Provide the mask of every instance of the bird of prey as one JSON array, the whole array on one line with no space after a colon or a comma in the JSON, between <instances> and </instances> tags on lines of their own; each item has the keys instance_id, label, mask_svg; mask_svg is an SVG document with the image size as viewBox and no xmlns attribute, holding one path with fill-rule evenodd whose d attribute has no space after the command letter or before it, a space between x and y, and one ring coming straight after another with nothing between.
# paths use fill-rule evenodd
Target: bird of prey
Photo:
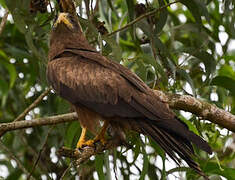
<instances>
[{"instance_id":1,"label":"bird of prey","mask_svg":"<svg viewBox=\"0 0 235 180\"><path fill-rule=\"evenodd\" d=\"M62 10L56 19L51 32L49 55L49 60L47 68L47 77L49 82L58 95L70 102L74 107L78 115L82 130L80 138L77 144L77 148L81 148L85 146L93 146L95 142L99 141L106 144L105 133L107 128L111 128L116 137L121 139L124 138L123 133L127 130L132 130L146 135L152 138L174 161L178 162L180 158L184 159L191 168L195 169L198 173L203 174L198 165L192 158L194 151L192 145L193 143L199 148L209 153L213 153L206 141L189 130L186 124L179 120L165 102L162 102L158 96L136 75L128 69L120 64L110 60L99 53L88 42L83 33L73 6L67 0L61 1ZM95 139L87 141L85 137L88 130L96 134ZM104 122L102 127L99 133L97 133L97 128L100 124L100 120Z\"/></svg>"}]
</instances>

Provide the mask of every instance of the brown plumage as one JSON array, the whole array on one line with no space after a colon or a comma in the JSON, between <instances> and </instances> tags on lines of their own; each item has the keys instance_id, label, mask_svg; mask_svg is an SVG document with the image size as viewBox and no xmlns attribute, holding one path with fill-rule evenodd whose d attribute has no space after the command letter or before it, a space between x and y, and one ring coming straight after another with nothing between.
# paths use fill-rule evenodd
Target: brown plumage
<instances>
[{"instance_id":1,"label":"brown plumage","mask_svg":"<svg viewBox=\"0 0 235 180\"><path fill-rule=\"evenodd\" d=\"M194 153L191 143L195 144L199 148L211 154L211 149L203 139L191 132L185 124L177 118L173 112L169 108L166 103L162 102L156 94L137 76L128 69L117 63L103 56L92 47L91 47L83 34L76 16L69 13L61 13L56 22L51 33L49 60L47 72L48 81L59 95L71 103L75 108L78 114L82 126L97 134L97 128L100 120L108 120L111 129L132 130L142 133L151 137L160 145L173 160L179 162L178 156L186 161L190 167L194 168L198 173L203 174L197 164L193 161L192 157Z\"/></svg>"}]
</instances>

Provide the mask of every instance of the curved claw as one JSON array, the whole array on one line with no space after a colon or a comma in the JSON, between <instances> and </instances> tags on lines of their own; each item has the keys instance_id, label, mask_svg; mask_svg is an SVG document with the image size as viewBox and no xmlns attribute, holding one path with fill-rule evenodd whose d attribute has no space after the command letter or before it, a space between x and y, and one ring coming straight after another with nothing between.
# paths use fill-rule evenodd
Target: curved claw
<instances>
[{"instance_id":1,"label":"curved claw","mask_svg":"<svg viewBox=\"0 0 235 180\"><path fill-rule=\"evenodd\" d=\"M81 149L86 146L94 147L95 145L95 141L93 140L88 140L86 141L78 142L77 146L76 147L77 149Z\"/></svg>"},{"instance_id":2,"label":"curved claw","mask_svg":"<svg viewBox=\"0 0 235 180\"><path fill-rule=\"evenodd\" d=\"M82 130L82 132L76 147L77 149L81 149L86 146L94 147L96 142L101 142L103 146L107 144L107 140L105 138L105 133L107 128L109 124L110 123L106 120L104 123L104 124L101 129L100 133L92 140L87 140L86 142L85 137L86 134L87 130L88 129L84 128Z\"/></svg>"}]
</instances>

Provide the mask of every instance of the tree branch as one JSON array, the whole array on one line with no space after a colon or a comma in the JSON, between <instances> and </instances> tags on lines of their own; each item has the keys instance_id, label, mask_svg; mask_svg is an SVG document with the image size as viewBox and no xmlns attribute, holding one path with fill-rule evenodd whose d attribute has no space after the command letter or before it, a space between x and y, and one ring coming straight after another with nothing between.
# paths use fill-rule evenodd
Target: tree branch
<instances>
[{"instance_id":1,"label":"tree branch","mask_svg":"<svg viewBox=\"0 0 235 180\"><path fill-rule=\"evenodd\" d=\"M235 132L235 115L234 115L219 108L214 105L202 101L190 96L186 95L168 94L161 91L156 90L154 91L161 100L169 104L169 106L173 109L182 110L190 112L204 119L212 122L213 123L217 124L222 127L226 128L231 131ZM61 115L54 116L34 119L32 120L26 120L8 123L1 123L0 126L0 132L3 131L8 131L25 128L47 125L52 125L60 123L69 122L74 121L78 119L76 113L70 113Z\"/></svg>"},{"instance_id":2,"label":"tree branch","mask_svg":"<svg viewBox=\"0 0 235 180\"><path fill-rule=\"evenodd\" d=\"M189 112L190 112L201 118L209 121L234 132L235 132L235 115L232 114L224 110L219 108L214 105L200 100L188 95L184 95L172 94L164 93L161 91L155 90L154 92L156 93L161 100L168 103L171 109L182 110Z\"/></svg>"},{"instance_id":3,"label":"tree branch","mask_svg":"<svg viewBox=\"0 0 235 180\"><path fill-rule=\"evenodd\" d=\"M180 2L179 0L177 0L177 1L169 3L159 8L155 9L154 10L144 14L138 17L134 20L127 24L121 28L114 31L108 34L107 36L111 36L117 33L118 32L122 31L133 25L143 19L147 17L152 16L158 12L168 7L173 4Z\"/></svg>"},{"instance_id":4,"label":"tree branch","mask_svg":"<svg viewBox=\"0 0 235 180\"><path fill-rule=\"evenodd\" d=\"M44 97L49 94L50 90L52 90L51 86L50 88L49 88L42 93L35 101L20 114L13 122L19 121L23 119L27 114L29 111L30 111L39 104ZM4 130L0 128L0 137L4 135L6 131L4 131Z\"/></svg>"},{"instance_id":5,"label":"tree branch","mask_svg":"<svg viewBox=\"0 0 235 180\"><path fill-rule=\"evenodd\" d=\"M114 139L109 139L105 145L102 145L102 143L99 143L99 142L95 144L95 147L93 147L87 146L80 150L67 148L65 147L60 148L57 153L60 157L61 156L72 158L76 160L76 162L75 163L78 168L80 164L81 164L87 160L92 156L104 152L102 151L115 148L120 145L121 145L121 142L119 141L120 140L116 138Z\"/></svg>"},{"instance_id":6,"label":"tree branch","mask_svg":"<svg viewBox=\"0 0 235 180\"><path fill-rule=\"evenodd\" d=\"M8 131L20 129L32 127L38 126L51 125L62 123L69 122L77 120L77 116L76 113L67 113L69 114L58 115L49 117L39 118L31 120L24 120L15 122L7 123L0 123L0 132L3 131Z\"/></svg>"},{"instance_id":7,"label":"tree branch","mask_svg":"<svg viewBox=\"0 0 235 180\"><path fill-rule=\"evenodd\" d=\"M44 97L49 94L50 90L52 90L52 88L49 88L45 90L33 103L20 114L14 121L19 121L23 119L26 114L39 104Z\"/></svg>"}]
</instances>

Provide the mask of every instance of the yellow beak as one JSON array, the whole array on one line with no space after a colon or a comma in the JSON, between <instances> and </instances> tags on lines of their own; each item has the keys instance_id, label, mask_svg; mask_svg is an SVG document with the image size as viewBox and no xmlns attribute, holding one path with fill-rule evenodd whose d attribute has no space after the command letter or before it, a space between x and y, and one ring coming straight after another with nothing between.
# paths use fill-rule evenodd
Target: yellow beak
<instances>
[{"instance_id":1,"label":"yellow beak","mask_svg":"<svg viewBox=\"0 0 235 180\"><path fill-rule=\"evenodd\" d=\"M54 25L54 27L57 27L58 24L63 23L68 27L68 28L73 29L73 25L70 21L68 15L68 13L60 13Z\"/></svg>"}]
</instances>

